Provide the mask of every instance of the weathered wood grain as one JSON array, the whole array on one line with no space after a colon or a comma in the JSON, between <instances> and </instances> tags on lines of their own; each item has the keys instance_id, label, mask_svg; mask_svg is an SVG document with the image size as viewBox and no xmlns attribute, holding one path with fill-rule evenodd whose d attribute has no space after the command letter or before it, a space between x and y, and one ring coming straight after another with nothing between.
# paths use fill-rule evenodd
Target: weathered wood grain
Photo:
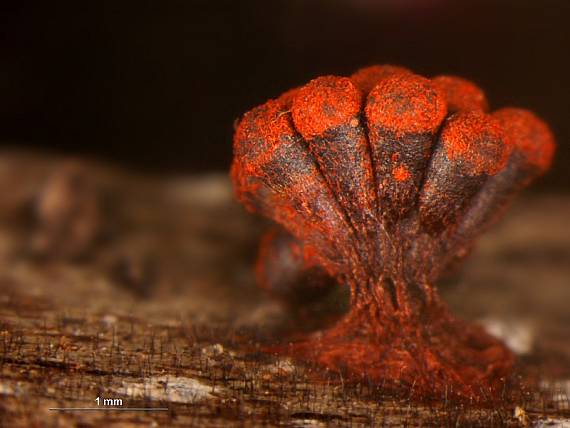
<instances>
[{"instance_id":1,"label":"weathered wood grain","mask_svg":"<svg viewBox=\"0 0 570 428\"><path fill-rule=\"evenodd\" d=\"M80 256L46 252L38 254L34 245L47 226L38 219L37 205L46 191L62 192L48 184L69 162L56 157L32 153L8 152L0 153L0 426L9 426L331 426L519 426L526 418L514 416L514 403L498 403L490 409L463 407L444 402L420 405L386 394L378 384L348 385L338 373L324 373L291 360L261 353L260 346L296 324L287 310L256 289L251 268L262 223L248 215L233 201L229 182L223 174L194 177L147 177L84 161L75 162L91 185L101 213L96 223L97 237L87 241ZM455 314L487 323L527 354L520 356L521 375L542 379L543 387L529 390L519 403L530 423L537 424L545 418L570 418L567 396L570 383L570 196L564 195L528 195L513 208L507 219L485 237L465 267L440 285ZM49 407L96 407L95 397L123 399L123 407L168 407L167 413L99 412L65 413L49 411ZM86 211L57 207L51 225L68 221ZM315 317L316 309L303 314Z\"/></svg>"}]
</instances>

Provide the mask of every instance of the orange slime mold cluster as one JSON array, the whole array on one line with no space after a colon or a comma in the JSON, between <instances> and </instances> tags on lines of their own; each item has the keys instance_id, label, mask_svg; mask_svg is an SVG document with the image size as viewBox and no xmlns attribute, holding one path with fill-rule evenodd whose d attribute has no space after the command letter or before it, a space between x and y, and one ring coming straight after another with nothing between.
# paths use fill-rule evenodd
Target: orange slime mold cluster
<instances>
[{"instance_id":1,"label":"orange slime mold cluster","mask_svg":"<svg viewBox=\"0 0 570 428\"><path fill-rule=\"evenodd\" d=\"M283 296L290 288L302 293L308 276L318 283L332 283L350 287L350 311L330 328L272 349L306 361L311 361L332 370L344 372L349 380L367 379L395 389L405 388L424 397L454 397L481 400L500 394L514 362L512 354L501 342L474 326L454 318L439 297L434 285L441 274L468 254L477 236L496 220L515 194L549 168L556 144L547 125L527 110L508 108L489 114L484 92L470 81L449 75L429 79L397 66L374 66L357 71L351 77L323 76L249 111L242 117L235 134L231 175L238 199L251 211L275 220L284 230L264 238L257 271L263 286Z\"/></svg>"}]
</instances>

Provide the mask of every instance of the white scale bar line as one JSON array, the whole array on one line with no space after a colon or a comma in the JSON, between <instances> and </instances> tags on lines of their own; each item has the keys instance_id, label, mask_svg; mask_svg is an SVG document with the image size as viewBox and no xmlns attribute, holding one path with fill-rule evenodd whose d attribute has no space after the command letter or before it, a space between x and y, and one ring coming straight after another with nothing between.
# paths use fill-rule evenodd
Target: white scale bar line
<instances>
[{"instance_id":1,"label":"white scale bar line","mask_svg":"<svg viewBox=\"0 0 570 428\"><path fill-rule=\"evenodd\" d=\"M49 408L50 411L168 411L168 408L113 408L91 407L87 407L85 408Z\"/></svg>"}]
</instances>

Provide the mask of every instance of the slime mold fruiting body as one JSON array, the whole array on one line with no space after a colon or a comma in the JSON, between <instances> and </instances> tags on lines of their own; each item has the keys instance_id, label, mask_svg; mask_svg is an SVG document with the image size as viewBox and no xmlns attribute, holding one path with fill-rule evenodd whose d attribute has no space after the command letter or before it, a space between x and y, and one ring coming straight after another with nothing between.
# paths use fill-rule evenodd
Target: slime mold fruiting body
<instances>
[{"instance_id":1,"label":"slime mold fruiting body","mask_svg":"<svg viewBox=\"0 0 570 428\"><path fill-rule=\"evenodd\" d=\"M515 193L549 168L555 145L548 127L528 110L505 109L489 114L485 94L472 82L448 75L427 79L398 66L375 66L360 70L350 77L327 76L318 78L246 113L237 127L234 139L234 158L231 174L238 199L250 210L275 220L291 234L288 243L295 270L318 269L320 277L329 277L350 287L351 308L348 314L329 329L301 339L279 350L348 374L351 379L365 378L389 386L406 386L421 394L444 394L479 399L499 393L514 361L509 349L479 328L453 318L433 287L440 274L467 254L478 234L494 221ZM259 265L271 268L276 251L262 251ZM276 248L267 237L264 248Z\"/></svg>"}]
</instances>

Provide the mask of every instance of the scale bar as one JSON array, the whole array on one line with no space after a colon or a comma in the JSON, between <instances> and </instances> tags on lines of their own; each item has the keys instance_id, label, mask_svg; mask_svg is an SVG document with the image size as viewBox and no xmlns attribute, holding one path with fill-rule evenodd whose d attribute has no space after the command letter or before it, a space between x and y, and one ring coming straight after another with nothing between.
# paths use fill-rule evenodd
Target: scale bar
<instances>
[{"instance_id":1,"label":"scale bar","mask_svg":"<svg viewBox=\"0 0 570 428\"><path fill-rule=\"evenodd\" d=\"M57 407L53 408L49 408L50 411L132 411L145 412L164 411L168 411L168 408L118 408L92 407L76 408L68 407Z\"/></svg>"}]
</instances>

